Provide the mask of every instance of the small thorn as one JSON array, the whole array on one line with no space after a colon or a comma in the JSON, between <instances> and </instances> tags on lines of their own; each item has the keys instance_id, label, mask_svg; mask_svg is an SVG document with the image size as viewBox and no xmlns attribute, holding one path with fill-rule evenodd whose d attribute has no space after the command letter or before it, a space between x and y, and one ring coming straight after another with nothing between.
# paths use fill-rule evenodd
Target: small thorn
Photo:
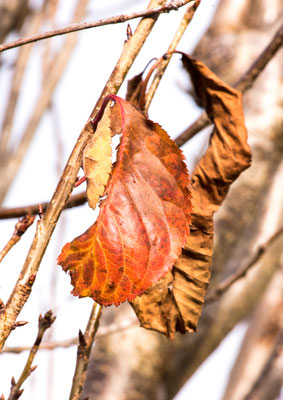
<instances>
[{"instance_id":1,"label":"small thorn","mask_svg":"<svg viewBox=\"0 0 283 400\"><path fill-rule=\"evenodd\" d=\"M84 335L80 329L79 331L79 346L84 347L86 347L87 344L86 343Z\"/></svg>"},{"instance_id":2,"label":"small thorn","mask_svg":"<svg viewBox=\"0 0 283 400\"><path fill-rule=\"evenodd\" d=\"M132 36L132 30L130 25L128 22L127 29L127 40L129 40Z\"/></svg>"},{"instance_id":3,"label":"small thorn","mask_svg":"<svg viewBox=\"0 0 283 400\"><path fill-rule=\"evenodd\" d=\"M14 387L16 383L15 379L13 376L11 379L11 386Z\"/></svg>"},{"instance_id":4,"label":"small thorn","mask_svg":"<svg viewBox=\"0 0 283 400\"><path fill-rule=\"evenodd\" d=\"M30 375L33 371L34 373L34 371L37 367L37 365L36 365L30 368Z\"/></svg>"},{"instance_id":5,"label":"small thorn","mask_svg":"<svg viewBox=\"0 0 283 400\"><path fill-rule=\"evenodd\" d=\"M43 208L41 204L38 204L38 214L40 219L42 219L44 217L44 213Z\"/></svg>"},{"instance_id":6,"label":"small thorn","mask_svg":"<svg viewBox=\"0 0 283 400\"><path fill-rule=\"evenodd\" d=\"M5 400L5 397L3 393L0 398L0 400Z\"/></svg>"},{"instance_id":7,"label":"small thorn","mask_svg":"<svg viewBox=\"0 0 283 400\"><path fill-rule=\"evenodd\" d=\"M24 391L24 389L20 389L22 390L17 390L19 391L15 394L15 398L17 399L20 398L20 397Z\"/></svg>"}]
</instances>

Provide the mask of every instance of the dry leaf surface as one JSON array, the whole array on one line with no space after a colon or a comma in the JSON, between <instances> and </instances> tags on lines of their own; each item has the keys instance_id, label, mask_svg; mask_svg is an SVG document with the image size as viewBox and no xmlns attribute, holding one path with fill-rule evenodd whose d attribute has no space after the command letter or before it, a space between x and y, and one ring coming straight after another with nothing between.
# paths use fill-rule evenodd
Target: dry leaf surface
<instances>
[{"instance_id":1,"label":"dry leaf surface","mask_svg":"<svg viewBox=\"0 0 283 400\"><path fill-rule=\"evenodd\" d=\"M111 136L112 136L110 116L111 108L107 108L104 113L102 119L99 123L95 132L90 142L86 147L83 156L83 167L87 183L87 195L88 203L91 208L95 209L100 198L103 194L107 183L109 179L112 167L111 156L112 152L111 145Z\"/></svg>"},{"instance_id":2,"label":"dry leaf surface","mask_svg":"<svg viewBox=\"0 0 283 400\"><path fill-rule=\"evenodd\" d=\"M209 147L197 166L192 177L192 185L191 189L193 208L191 231L187 244L175 266L156 284L140 297L136 298L132 303L135 311L143 327L161 332L172 339L176 332L196 331L210 277L210 271L213 249L213 216L225 198L231 184L250 164L251 158L250 149L247 143L247 133L244 122L241 97L241 93L225 84L202 63L183 54L182 60L184 66L189 73L196 92L214 125L214 129Z\"/></svg>"},{"instance_id":3,"label":"dry leaf surface","mask_svg":"<svg viewBox=\"0 0 283 400\"><path fill-rule=\"evenodd\" d=\"M143 72L140 73L129 80L128 81L127 86L126 101L127 101L138 107L139 105L140 97L140 93L142 88L143 80L142 75L143 77Z\"/></svg>"},{"instance_id":4,"label":"dry leaf surface","mask_svg":"<svg viewBox=\"0 0 283 400\"><path fill-rule=\"evenodd\" d=\"M170 270L178 258L188 238L191 208L188 173L182 152L159 125L149 120L131 104L119 98L119 102L110 110L111 128L112 133L123 133L117 156L117 162L113 168L111 177L106 188L107 198L102 202L98 219L85 233L65 245L58 260L64 270L70 272L74 295L89 296L102 305L119 304L126 300L133 300L136 296L141 294Z\"/></svg>"}]
</instances>

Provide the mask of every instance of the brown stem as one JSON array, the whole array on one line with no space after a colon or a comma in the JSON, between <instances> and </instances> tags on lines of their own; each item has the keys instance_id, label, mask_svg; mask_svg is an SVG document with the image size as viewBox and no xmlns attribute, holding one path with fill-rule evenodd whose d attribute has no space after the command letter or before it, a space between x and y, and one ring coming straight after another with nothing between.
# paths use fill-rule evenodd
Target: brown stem
<instances>
[{"instance_id":1,"label":"brown stem","mask_svg":"<svg viewBox=\"0 0 283 400\"><path fill-rule=\"evenodd\" d=\"M124 43L124 47L121 56L116 65L88 120L79 137L71 154L49 205L43 217L38 223L36 232L30 249L21 272L20 276L6 305L5 312L0 315L0 347L2 348L11 331L13 325L16 319L30 295L31 289L44 254L60 215L68 200L76 179L81 163L83 151L93 133L91 121L96 115L102 103L105 96L117 93L131 66L148 36L152 29L158 16L145 18L141 21L132 37ZM151 0L149 4L150 8L158 5L165 4L166 0Z\"/></svg>"},{"instance_id":2,"label":"brown stem","mask_svg":"<svg viewBox=\"0 0 283 400\"><path fill-rule=\"evenodd\" d=\"M250 269L256 264L269 249L272 245L283 233L283 227L279 228L263 245L259 246L249 261L238 269L235 273L228 277L217 285L214 289L209 292L206 298L206 304L217 300L222 294L228 290L231 285L232 285L241 278L245 276Z\"/></svg>"},{"instance_id":3,"label":"brown stem","mask_svg":"<svg viewBox=\"0 0 283 400\"><path fill-rule=\"evenodd\" d=\"M28 214L21 219L16 223L14 231L12 236L8 242L4 247L0 253L0 263L3 259L11 249L21 238L21 237L32 224L34 222L35 216L33 215Z\"/></svg>"},{"instance_id":4,"label":"brown stem","mask_svg":"<svg viewBox=\"0 0 283 400\"><path fill-rule=\"evenodd\" d=\"M142 17L153 17L162 13L167 13L173 10L177 10L188 3L194 0L176 0L162 6L128 14L124 14L120 15L89 22L71 24L63 28L46 32L42 34L36 35L29 37L20 39L4 44L0 45L0 52L4 51L38 41L56 36L79 31L96 27L101 26L112 24L121 23L134 19Z\"/></svg>"},{"instance_id":5,"label":"brown stem","mask_svg":"<svg viewBox=\"0 0 283 400\"><path fill-rule=\"evenodd\" d=\"M143 111L145 111L145 96L147 85L151 76L154 71L160 64L163 60L163 58L158 58L155 63L152 65L143 82L142 81L139 97L139 109Z\"/></svg>"},{"instance_id":6,"label":"brown stem","mask_svg":"<svg viewBox=\"0 0 283 400\"><path fill-rule=\"evenodd\" d=\"M82 393L83 388L86 377L87 369L89 361L91 350L98 327L102 311L102 307L98 304L94 303L84 335L80 330L79 333L79 343L77 353L77 359L75 371L70 395L69 400L79 400Z\"/></svg>"},{"instance_id":7,"label":"brown stem","mask_svg":"<svg viewBox=\"0 0 283 400\"><path fill-rule=\"evenodd\" d=\"M41 343L44 334L47 329L51 327L56 318L56 317L52 315L52 311L50 310L42 317L40 314L38 325L38 331L36 339L30 351L29 356L19 380L16 383L13 377L12 382L10 394L8 400L15 400L19 398L23 391L21 387L24 382L28 377L35 369L37 367L32 367L32 363Z\"/></svg>"},{"instance_id":8,"label":"brown stem","mask_svg":"<svg viewBox=\"0 0 283 400\"><path fill-rule=\"evenodd\" d=\"M282 45L283 41L283 24L281 26L273 37L271 41L251 66L246 72L233 86L244 93L249 89L268 63L275 55ZM197 120L189 127L178 136L175 140L176 144L180 147L193 137L200 131L211 124L206 112L203 112Z\"/></svg>"}]
</instances>

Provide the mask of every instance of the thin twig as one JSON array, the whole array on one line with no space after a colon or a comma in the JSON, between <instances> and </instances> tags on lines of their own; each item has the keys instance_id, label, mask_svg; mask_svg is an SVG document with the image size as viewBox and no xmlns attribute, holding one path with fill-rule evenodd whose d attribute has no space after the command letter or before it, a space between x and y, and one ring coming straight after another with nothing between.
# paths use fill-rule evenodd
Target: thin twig
<instances>
[{"instance_id":1,"label":"thin twig","mask_svg":"<svg viewBox=\"0 0 283 400\"><path fill-rule=\"evenodd\" d=\"M22 236L26 231L32 224L34 222L35 216L33 215L28 214L22 218L16 223L15 228L13 234L10 239L4 247L0 253L0 263L3 259L15 244L20 240Z\"/></svg>"},{"instance_id":2,"label":"thin twig","mask_svg":"<svg viewBox=\"0 0 283 400\"><path fill-rule=\"evenodd\" d=\"M69 400L79 400L81 395L86 377L87 369L92 346L94 341L95 335L97 331L102 310L102 306L96 303L94 303L84 335L80 330L79 333L79 343L77 353L77 359L75 371L70 395Z\"/></svg>"},{"instance_id":3,"label":"thin twig","mask_svg":"<svg viewBox=\"0 0 283 400\"><path fill-rule=\"evenodd\" d=\"M20 39L4 44L0 45L0 52L4 51L38 41L49 38L69 33L107 25L121 23L134 19L142 17L148 17L158 15L161 13L167 13L173 10L177 10L188 3L194 0L176 0L162 6L128 14L124 14L120 15L89 22L77 23L71 24L63 28L46 32L41 34L25 38Z\"/></svg>"},{"instance_id":4,"label":"thin twig","mask_svg":"<svg viewBox=\"0 0 283 400\"><path fill-rule=\"evenodd\" d=\"M26 206L10 208L0 208L0 219L3 219L18 218L27 214L34 214L38 213L38 209L39 205L38 203L35 204ZM75 207L80 206L86 203L87 199L86 195L86 191L81 193L73 195L72 196L67 203L65 207L66 209ZM50 202L45 202L40 204L41 208L44 213L47 209Z\"/></svg>"},{"instance_id":5,"label":"thin twig","mask_svg":"<svg viewBox=\"0 0 283 400\"><path fill-rule=\"evenodd\" d=\"M267 46L251 66L246 72L233 86L237 89L244 93L249 89L260 74L269 62L275 55L282 45L283 41L283 24L281 26ZM203 112L198 119L175 139L176 144L180 147L186 143L190 139L196 135L197 133L211 124L211 122L206 113L207 112Z\"/></svg>"},{"instance_id":6,"label":"thin twig","mask_svg":"<svg viewBox=\"0 0 283 400\"><path fill-rule=\"evenodd\" d=\"M122 53L85 126L82 131L69 158L51 201L43 217L38 223L36 232L30 249L21 272L20 276L6 305L5 312L0 315L0 348L2 348L11 331L13 325L17 317L28 299L42 259L61 213L66 204L72 190L81 164L82 154L84 149L93 133L91 125L91 119L95 117L106 95L117 93L135 59L152 29L158 17L157 15L150 18L146 18L141 21L132 37L124 43ZM166 0L150 0L149 7L165 4Z\"/></svg>"},{"instance_id":7,"label":"thin twig","mask_svg":"<svg viewBox=\"0 0 283 400\"><path fill-rule=\"evenodd\" d=\"M103 338L113 334L122 332L122 331L137 327L139 326L139 321L135 318L124 320L118 323L114 323L108 326L104 327L100 327L100 328L96 335L96 340L103 339ZM53 350L59 348L66 348L70 347L74 345L78 345L78 338L76 337L60 341L48 342L42 342L39 350ZM24 351L28 351L31 349L30 346L14 346L12 347L4 347L2 353L11 353L18 354Z\"/></svg>"},{"instance_id":8,"label":"thin twig","mask_svg":"<svg viewBox=\"0 0 283 400\"><path fill-rule=\"evenodd\" d=\"M255 252L247 263L242 266L234 273L221 282L212 290L208 294L206 298L206 304L217 300L222 294L228 290L231 285L232 285L241 278L245 276L247 273L262 257L270 248L275 241L283 234L283 227L282 227L276 231L268 240L268 241L258 247Z\"/></svg>"},{"instance_id":9,"label":"thin twig","mask_svg":"<svg viewBox=\"0 0 283 400\"><path fill-rule=\"evenodd\" d=\"M172 55L171 53L176 50L177 46L186 30L194 15L199 5L201 0L196 0L193 5L189 5L187 10L183 17L179 26L167 51L170 55L168 56L166 60L164 59L158 68L157 73L156 73L149 89L146 96L145 112L147 112L158 86L162 78L171 59Z\"/></svg>"},{"instance_id":10,"label":"thin twig","mask_svg":"<svg viewBox=\"0 0 283 400\"><path fill-rule=\"evenodd\" d=\"M50 310L42 317L40 314L38 324L38 331L36 339L30 351L29 356L19 380L16 383L13 377L11 383L11 389L10 394L8 400L15 400L19 398L23 391L23 388L21 391L21 386L31 373L35 370L36 366L32 367L33 362L42 340L42 338L46 330L51 327L56 318L56 317L52 315L52 311Z\"/></svg>"}]
</instances>

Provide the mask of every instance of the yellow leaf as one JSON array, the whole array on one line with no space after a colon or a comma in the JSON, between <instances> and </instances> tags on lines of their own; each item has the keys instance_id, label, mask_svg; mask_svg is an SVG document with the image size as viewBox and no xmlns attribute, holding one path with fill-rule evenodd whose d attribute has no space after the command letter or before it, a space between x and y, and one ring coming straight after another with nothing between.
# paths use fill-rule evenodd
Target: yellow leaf
<instances>
[{"instance_id":1,"label":"yellow leaf","mask_svg":"<svg viewBox=\"0 0 283 400\"><path fill-rule=\"evenodd\" d=\"M103 194L111 172L112 167L111 154L111 140L110 117L110 108L107 107L91 141L84 150L83 161L83 167L87 183L87 195L89 206L94 209L95 209L99 199Z\"/></svg>"}]
</instances>

